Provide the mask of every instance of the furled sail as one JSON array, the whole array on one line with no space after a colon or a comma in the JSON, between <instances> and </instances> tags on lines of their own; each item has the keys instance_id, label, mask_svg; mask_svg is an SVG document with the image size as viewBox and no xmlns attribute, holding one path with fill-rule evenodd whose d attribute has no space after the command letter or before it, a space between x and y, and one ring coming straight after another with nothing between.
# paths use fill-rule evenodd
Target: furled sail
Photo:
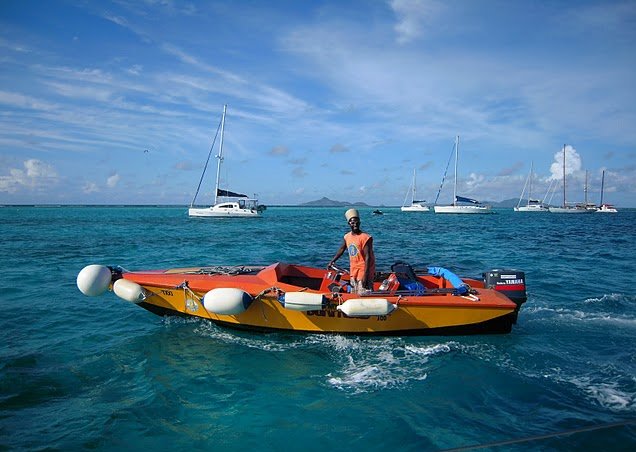
<instances>
[{"instance_id":1,"label":"furled sail","mask_svg":"<svg viewBox=\"0 0 636 452\"><path fill-rule=\"evenodd\" d=\"M478 201L474 199L458 196L455 197L457 203L458 202L462 202L466 203L479 204L479 201Z\"/></svg>"},{"instance_id":2,"label":"furled sail","mask_svg":"<svg viewBox=\"0 0 636 452\"><path fill-rule=\"evenodd\" d=\"M244 198L248 198L248 196L244 194L236 193L228 190L220 189L221 188L217 189L217 196L223 197Z\"/></svg>"}]
</instances>

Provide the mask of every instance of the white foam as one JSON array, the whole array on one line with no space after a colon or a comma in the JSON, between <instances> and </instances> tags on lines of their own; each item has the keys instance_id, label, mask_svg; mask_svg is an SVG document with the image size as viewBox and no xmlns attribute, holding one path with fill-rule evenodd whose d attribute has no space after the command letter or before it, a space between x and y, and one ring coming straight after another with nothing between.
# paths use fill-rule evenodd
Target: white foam
<instances>
[{"instance_id":1,"label":"white foam","mask_svg":"<svg viewBox=\"0 0 636 452\"><path fill-rule=\"evenodd\" d=\"M445 355L453 350L454 342L421 345L415 344L405 344L403 339L396 338L381 340L359 340L355 342L355 347L340 349L339 353L346 355L341 370L327 375L327 383L336 388L353 394L405 386L412 382L425 380L431 367L428 363L431 358L437 355Z\"/></svg>"},{"instance_id":2,"label":"white foam","mask_svg":"<svg viewBox=\"0 0 636 452\"><path fill-rule=\"evenodd\" d=\"M578 309L539 307L533 307L527 310L527 314L541 314L542 318L533 318L534 321L539 320L546 320L547 316L559 318L565 320L615 324L632 328L636 328L636 318L629 314L621 314L613 312L589 312Z\"/></svg>"}]
</instances>

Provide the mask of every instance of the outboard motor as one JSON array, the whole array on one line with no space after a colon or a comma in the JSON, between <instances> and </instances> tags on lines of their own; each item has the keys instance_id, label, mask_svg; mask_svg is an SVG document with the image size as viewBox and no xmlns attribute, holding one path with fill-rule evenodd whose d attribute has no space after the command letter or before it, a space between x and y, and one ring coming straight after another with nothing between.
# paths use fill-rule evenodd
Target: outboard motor
<instances>
[{"instance_id":1,"label":"outboard motor","mask_svg":"<svg viewBox=\"0 0 636 452\"><path fill-rule=\"evenodd\" d=\"M515 270L494 269L482 274L486 288L491 288L501 292L517 305L515 312L515 324L520 307L527 300L525 278L525 273L521 271Z\"/></svg>"}]
</instances>

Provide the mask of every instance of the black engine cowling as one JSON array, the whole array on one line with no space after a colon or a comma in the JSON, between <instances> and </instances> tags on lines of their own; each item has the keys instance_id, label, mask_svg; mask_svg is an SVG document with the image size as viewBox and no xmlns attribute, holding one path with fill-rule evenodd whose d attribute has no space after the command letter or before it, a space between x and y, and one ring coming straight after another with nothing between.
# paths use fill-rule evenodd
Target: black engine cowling
<instances>
[{"instance_id":1,"label":"black engine cowling","mask_svg":"<svg viewBox=\"0 0 636 452\"><path fill-rule=\"evenodd\" d=\"M527 299L525 277L525 273L517 270L494 269L487 272L483 273L483 277L486 288L491 288L501 292L517 305L517 314L521 306Z\"/></svg>"}]
</instances>

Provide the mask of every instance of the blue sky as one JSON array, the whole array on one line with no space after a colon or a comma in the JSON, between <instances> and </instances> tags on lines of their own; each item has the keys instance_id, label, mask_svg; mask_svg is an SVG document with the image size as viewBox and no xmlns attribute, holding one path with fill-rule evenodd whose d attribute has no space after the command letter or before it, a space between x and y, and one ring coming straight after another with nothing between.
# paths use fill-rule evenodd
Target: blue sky
<instances>
[{"instance_id":1,"label":"blue sky","mask_svg":"<svg viewBox=\"0 0 636 452\"><path fill-rule=\"evenodd\" d=\"M460 138L459 195L495 202L519 196L533 161L536 177L534 195L543 198L551 178L561 179L561 149L567 144L568 201L583 201L585 171L589 171L589 200L598 202L601 174L605 169L605 200L624 207L636 207L636 1L430 1L426 0L352 1L58 1L3 0L0 4L0 204L190 204L225 104L227 109L222 185L232 190L257 195L262 203L293 205L321 198L381 205L401 205L416 168L419 196L434 201L457 134ZM209 171L197 201L211 203L214 171ZM453 188L446 184L438 201L449 202Z\"/></svg>"}]
</instances>

